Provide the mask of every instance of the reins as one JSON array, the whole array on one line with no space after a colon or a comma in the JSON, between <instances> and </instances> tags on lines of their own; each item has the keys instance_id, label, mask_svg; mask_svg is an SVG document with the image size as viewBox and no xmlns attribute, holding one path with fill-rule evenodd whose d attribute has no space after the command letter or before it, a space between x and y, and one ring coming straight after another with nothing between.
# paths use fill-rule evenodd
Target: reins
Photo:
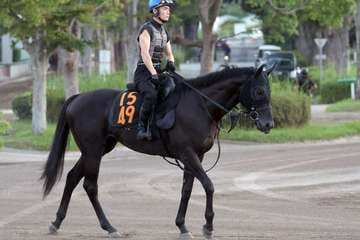
<instances>
[{"instance_id":1,"label":"reins","mask_svg":"<svg viewBox=\"0 0 360 240\"><path fill-rule=\"evenodd\" d=\"M171 72L172 76L173 75L184 84L188 87L207 100L222 110L226 113L229 113L230 111L200 91L191 85L192 84L187 83L185 79L181 76L175 72ZM210 171L218 164L221 154L221 147L219 137L220 130L219 126L217 126L218 130L216 137L218 148L218 153L217 158L214 164L208 169L204 172L208 172ZM178 167L183 171L192 174L192 173L187 170L180 164L180 160L179 160L175 158L174 157L175 163L170 161L164 156L162 156L164 160L170 164ZM167 151L168 155L170 155L169 149L163 139L164 138L161 138L166 151Z\"/></svg>"},{"instance_id":2,"label":"reins","mask_svg":"<svg viewBox=\"0 0 360 240\"><path fill-rule=\"evenodd\" d=\"M221 154L221 147L219 137L219 130L216 136L218 148L218 153L217 158L214 164L208 169L204 172L208 172L210 171L218 164ZM181 170L190 174L194 174L192 172L187 170L180 164L180 160L175 158L174 157L175 163L169 160L164 156L162 156L165 161L172 165L179 167ZM170 153L168 147L165 143L163 138L161 138L163 144L167 153L170 155Z\"/></svg>"}]
</instances>

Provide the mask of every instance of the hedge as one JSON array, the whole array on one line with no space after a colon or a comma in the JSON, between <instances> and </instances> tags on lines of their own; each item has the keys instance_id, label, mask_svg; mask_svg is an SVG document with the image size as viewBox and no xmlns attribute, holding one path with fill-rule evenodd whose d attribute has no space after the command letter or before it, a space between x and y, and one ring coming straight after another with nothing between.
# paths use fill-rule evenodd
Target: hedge
<instances>
[{"instance_id":1,"label":"hedge","mask_svg":"<svg viewBox=\"0 0 360 240\"><path fill-rule=\"evenodd\" d=\"M275 81L271 87L272 91L271 98L272 109L274 124L276 128L289 127L298 127L302 126L307 123L310 119L311 115L311 101L310 97L298 91L289 83L280 83ZM240 115L238 126L241 128L253 128L254 126L253 122L243 115ZM230 122L229 116L226 116L225 123L227 128Z\"/></svg>"},{"instance_id":2,"label":"hedge","mask_svg":"<svg viewBox=\"0 0 360 240\"><path fill-rule=\"evenodd\" d=\"M7 132L10 128L10 124L6 121L3 118L3 116L0 112L0 148L3 147L3 142L4 142L2 138L3 138L4 134L5 136Z\"/></svg>"},{"instance_id":3,"label":"hedge","mask_svg":"<svg viewBox=\"0 0 360 240\"><path fill-rule=\"evenodd\" d=\"M323 78L320 83L320 74L318 66L313 66L309 68L310 79L317 83L318 88L314 94L320 96L319 102L324 104L333 103L350 97L350 87L348 83L339 83L337 80L347 78L355 78L356 74L356 67L352 65L347 73L338 73L335 66L331 65L324 66Z\"/></svg>"},{"instance_id":4,"label":"hedge","mask_svg":"<svg viewBox=\"0 0 360 240\"><path fill-rule=\"evenodd\" d=\"M334 103L351 97L350 88L350 84L348 83L341 83L328 81L323 83L322 83L321 87L320 96L320 102L325 104Z\"/></svg>"}]
</instances>

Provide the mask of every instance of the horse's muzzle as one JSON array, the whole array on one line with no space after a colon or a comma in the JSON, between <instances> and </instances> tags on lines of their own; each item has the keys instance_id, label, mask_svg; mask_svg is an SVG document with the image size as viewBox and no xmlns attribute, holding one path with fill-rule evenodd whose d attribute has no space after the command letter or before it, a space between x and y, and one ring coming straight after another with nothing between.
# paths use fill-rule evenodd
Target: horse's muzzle
<instances>
[{"instance_id":1,"label":"horse's muzzle","mask_svg":"<svg viewBox=\"0 0 360 240\"><path fill-rule=\"evenodd\" d=\"M255 122L257 129L266 134L268 134L270 131L274 126L274 122L272 121L266 121L265 123L260 120L259 120L255 121Z\"/></svg>"}]
</instances>

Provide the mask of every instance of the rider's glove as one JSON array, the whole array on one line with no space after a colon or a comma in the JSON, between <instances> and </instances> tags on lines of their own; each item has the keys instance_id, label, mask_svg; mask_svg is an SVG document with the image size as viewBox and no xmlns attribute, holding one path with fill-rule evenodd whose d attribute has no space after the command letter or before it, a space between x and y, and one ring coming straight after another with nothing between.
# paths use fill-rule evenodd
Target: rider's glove
<instances>
[{"instance_id":1,"label":"rider's glove","mask_svg":"<svg viewBox=\"0 0 360 240\"><path fill-rule=\"evenodd\" d=\"M160 80L158 75L156 74L155 74L151 76L151 81L157 88L160 84Z\"/></svg>"},{"instance_id":2,"label":"rider's glove","mask_svg":"<svg viewBox=\"0 0 360 240\"><path fill-rule=\"evenodd\" d=\"M176 69L175 63L172 61L168 60L166 66L166 70L170 72L174 72Z\"/></svg>"}]
</instances>

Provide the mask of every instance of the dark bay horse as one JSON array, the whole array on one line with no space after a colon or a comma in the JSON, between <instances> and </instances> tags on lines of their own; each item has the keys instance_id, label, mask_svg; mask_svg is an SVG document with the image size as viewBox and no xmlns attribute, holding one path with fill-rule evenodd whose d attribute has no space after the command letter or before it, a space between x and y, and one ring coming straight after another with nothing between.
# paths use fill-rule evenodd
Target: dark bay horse
<instances>
[{"instance_id":1,"label":"dark bay horse","mask_svg":"<svg viewBox=\"0 0 360 240\"><path fill-rule=\"evenodd\" d=\"M180 99L176 109L176 123L170 130L160 130L162 136L166 136L166 140L140 141L136 139L136 129L119 131L115 136L109 126L108 117L113 100L120 91L114 90L100 90L84 93L71 97L64 104L58 122L52 146L42 176L44 180L44 197L49 194L56 181L61 177L64 161L64 157L70 130L81 152L81 156L67 176L64 192L56 216L56 220L50 224L50 232L55 233L59 228L66 215L72 192L82 178L84 178L83 186L93 206L101 226L105 230L113 237L120 237L116 229L110 224L103 211L98 198L98 187L97 183L100 163L103 156L114 148L118 141L133 150L147 154L164 156L179 159L184 165L184 170L181 201L176 219L176 224L180 231L180 237L184 239L191 238L191 234L185 225L185 217L193 185L194 177L200 181L206 193L205 225L203 227L204 236L208 239L212 239L214 214L213 209L213 200L214 188L212 182L202 167L202 161L205 153L213 146L215 137L219 132L218 124L226 113L219 105L227 109L233 109L239 102L250 112L258 130L268 133L273 126L273 122L270 101L270 90L268 76L272 69L264 71L262 65L259 69L249 68L229 68L187 81L187 83L219 104L218 106L200 95L195 91L182 83Z\"/></svg>"}]
</instances>

